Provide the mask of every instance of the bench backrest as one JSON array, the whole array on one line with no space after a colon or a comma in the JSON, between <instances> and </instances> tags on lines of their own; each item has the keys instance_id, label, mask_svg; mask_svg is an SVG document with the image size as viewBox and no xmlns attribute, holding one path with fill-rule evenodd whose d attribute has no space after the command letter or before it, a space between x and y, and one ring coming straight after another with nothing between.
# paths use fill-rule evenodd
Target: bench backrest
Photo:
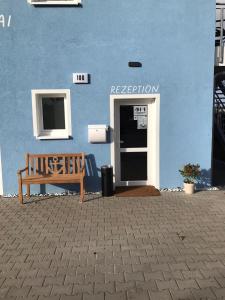
<instances>
[{"instance_id":1,"label":"bench backrest","mask_svg":"<svg viewBox=\"0 0 225 300\"><path fill-rule=\"evenodd\" d=\"M85 153L72 153L56 154L58 153L50 154L31 154L27 153L26 156L26 175L36 176L41 175L58 176L73 175L78 174L84 177L85 173Z\"/></svg>"}]
</instances>

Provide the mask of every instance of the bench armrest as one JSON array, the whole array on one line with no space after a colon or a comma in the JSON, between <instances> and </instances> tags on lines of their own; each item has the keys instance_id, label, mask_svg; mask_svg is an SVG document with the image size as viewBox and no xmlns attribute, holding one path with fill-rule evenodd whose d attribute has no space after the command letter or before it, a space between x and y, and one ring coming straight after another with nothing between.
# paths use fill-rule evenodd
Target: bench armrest
<instances>
[{"instance_id":1,"label":"bench armrest","mask_svg":"<svg viewBox=\"0 0 225 300\"><path fill-rule=\"evenodd\" d=\"M25 169L20 169L17 171L17 175L21 175L24 171L28 170L28 167L23 168Z\"/></svg>"}]
</instances>

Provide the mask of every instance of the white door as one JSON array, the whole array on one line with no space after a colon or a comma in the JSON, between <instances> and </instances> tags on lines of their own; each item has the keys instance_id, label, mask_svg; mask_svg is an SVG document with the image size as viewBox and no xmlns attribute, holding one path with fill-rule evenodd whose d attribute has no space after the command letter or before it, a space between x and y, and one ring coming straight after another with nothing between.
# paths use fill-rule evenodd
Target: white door
<instances>
[{"instance_id":1,"label":"white door","mask_svg":"<svg viewBox=\"0 0 225 300\"><path fill-rule=\"evenodd\" d=\"M128 99L126 100L121 100L116 102L115 107L115 131L114 135L115 139L115 180L116 186L127 186L146 185L150 184L150 166L149 166L151 146L150 126L151 118L151 108L152 100Z\"/></svg>"}]
</instances>

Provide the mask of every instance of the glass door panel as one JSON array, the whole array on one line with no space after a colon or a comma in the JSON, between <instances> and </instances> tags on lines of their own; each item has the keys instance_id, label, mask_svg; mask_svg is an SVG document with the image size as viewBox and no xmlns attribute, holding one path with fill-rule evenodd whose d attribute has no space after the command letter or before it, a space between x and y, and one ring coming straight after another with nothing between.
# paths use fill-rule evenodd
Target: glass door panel
<instances>
[{"instance_id":1,"label":"glass door panel","mask_svg":"<svg viewBox=\"0 0 225 300\"><path fill-rule=\"evenodd\" d=\"M120 108L120 147L123 148L130 148L147 147L147 106L145 105L140 106L132 105L121 105ZM138 108L145 110L145 114L141 114L141 111L139 115L135 114Z\"/></svg>"},{"instance_id":2,"label":"glass door panel","mask_svg":"<svg viewBox=\"0 0 225 300\"><path fill-rule=\"evenodd\" d=\"M145 152L125 152L121 153L121 180L124 181L130 181L147 180L147 153Z\"/></svg>"},{"instance_id":3,"label":"glass door panel","mask_svg":"<svg viewBox=\"0 0 225 300\"><path fill-rule=\"evenodd\" d=\"M148 105L138 105L120 105L120 139L119 143L120 155L120 178L121 182L131 183L135 181L138 185L138 181L143 182L148 180L147 169L148 139L147 141L148 119Z\"/></svg>"}]
</instances>

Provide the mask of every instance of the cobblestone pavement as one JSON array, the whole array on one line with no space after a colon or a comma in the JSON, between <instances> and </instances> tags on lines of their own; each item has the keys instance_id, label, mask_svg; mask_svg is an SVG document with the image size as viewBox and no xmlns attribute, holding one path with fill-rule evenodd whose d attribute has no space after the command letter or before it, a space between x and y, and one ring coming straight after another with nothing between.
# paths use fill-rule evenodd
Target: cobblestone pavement
<instances>
[{"instance_id":1,"label":"cobblestone pavement","mask_svg":"<svg viewBox=\"0 0 225 300\"><path fill-rule=\"evenodd\" d=\"M103 198L91 195L86 203L80 204L78 197L74 196L32 199L30 203L22 206L17 199L0 198L0 298L5 300L24 299L40 300L44 299L55 300L136 300L212 299L225 299L225 191L196 192L193 196L187 196L182 193L175 193L163 192L161 197L129 198L119 198L115 197Z\"/></svg>"}]
</instances>

